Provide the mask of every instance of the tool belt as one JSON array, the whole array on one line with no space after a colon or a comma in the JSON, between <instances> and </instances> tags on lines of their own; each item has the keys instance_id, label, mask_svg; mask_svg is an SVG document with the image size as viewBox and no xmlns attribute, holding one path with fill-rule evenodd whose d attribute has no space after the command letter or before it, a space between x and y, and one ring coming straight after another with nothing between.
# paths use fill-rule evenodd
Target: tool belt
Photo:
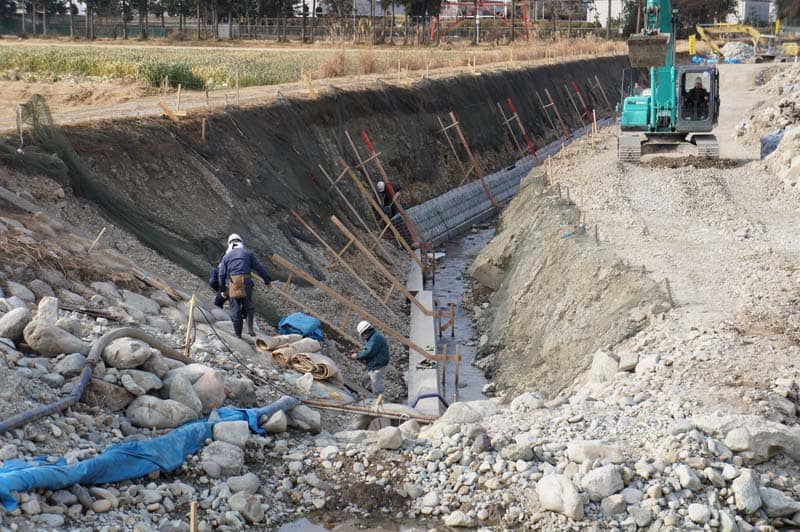
<instances>
[{"instance_id":1,"label":"tool belt","mask_svg":"<svg viewBox=\"0 0 800 532\"><path fill-rule=\"evenodd\" d=\"M230 276L230 280L228 292L228 297L237 299L246 298L245 284L246 280L250 278L250 274L238 274Z\"/></svg>"}]
</instances>

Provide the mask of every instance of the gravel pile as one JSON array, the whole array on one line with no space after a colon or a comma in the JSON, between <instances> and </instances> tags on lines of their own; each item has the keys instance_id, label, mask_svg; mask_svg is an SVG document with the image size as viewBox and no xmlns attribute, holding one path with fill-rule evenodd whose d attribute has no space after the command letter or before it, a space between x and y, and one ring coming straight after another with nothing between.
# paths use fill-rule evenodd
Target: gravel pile
<instances>
[{"instance_id":1,"label":"gravel pile","mask_svg":"<svg viewBox=\"0 0 800 532\"><path fill-rule=\"evenodd\" d=\"M722 46L721 51L725 60L734 60L742 62L745 62L754 55L754 50L752 45L743 42L731 41Z\"/></svg>"}]
</instances>

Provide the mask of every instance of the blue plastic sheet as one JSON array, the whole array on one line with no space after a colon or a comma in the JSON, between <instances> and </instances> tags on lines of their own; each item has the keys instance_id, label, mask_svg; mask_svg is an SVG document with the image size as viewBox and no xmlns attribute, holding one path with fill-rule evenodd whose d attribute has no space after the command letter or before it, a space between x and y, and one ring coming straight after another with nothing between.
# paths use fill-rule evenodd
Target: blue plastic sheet
<instances>
[{"instance_id":1,"label":"blue plastic sheet","mask_svg":"<svg viewBox=\"0 0 800 532\"><path fill-rule=\"evenodd\" d=\"M299 334L305 337L309 337L318 340L323 340L323 335L321 328L321 323L317 318L298 312L296 312L281 319L278 325L278 329L281 334Z\"/></svg>"},{"instance_id":2,"label":"blue plastic sheet","mask_svg":"<svg viewBox=\"0 0 800 532\"><path fill-rule=\"evenodd\" d=\"M40 488L55 490L69 487L76 484L89 485L112 483L145 476L154 471L170 472L180 467L186 457L195 453L203 447L206 440L212 437L212 428L217 422L242 420L247 421L251 431L260 434L264 433L257 423L262 415L270 415L278 410L287 410L299 404L295 398L285 396L278 401L264 407L252 409L222 408L218 410L219 418L212 420L204 419L181 426L164 435L141 441L124 442L110 447L98 456L69 465L62 458L53 464L45 464L43 457L30 462L8 460L0 470L0 502L9 512L17 508L17 502L11 493Z\"/></svg>"}]
</instances>

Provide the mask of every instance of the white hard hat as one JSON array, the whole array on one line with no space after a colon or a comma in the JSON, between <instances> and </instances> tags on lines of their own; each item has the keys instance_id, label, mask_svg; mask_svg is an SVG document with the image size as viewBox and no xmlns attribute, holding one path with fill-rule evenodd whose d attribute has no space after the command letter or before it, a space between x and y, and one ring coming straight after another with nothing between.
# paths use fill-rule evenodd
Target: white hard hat
<instances>
[{"instance_id":1,"label":"white hard hat","mask_svg":"<svg viewBox=\"0 0 800 532\"><path fill-rule=\"evenodd\" d=\"M378 192L384 192L385 188L385 183L382 181L378 181L376 187Z\"/></svg>"},{"instance_id":2,"label":"white hard hat","mask_svg":"<svg viewBox=\"0 0 800 532\"><path fill-rule=\"evenodd\" d=\"M237 241L241 242L243 240L242 239L238 234L234 233L229 235L227 242L229 244L235 241Z\"/></svg>"},{"instance_id":3,"label":"white hard hat","mask_svg":"<svg viewBox=\"0 0 800 532\"><path fill-rule=\"evenodd\" d=\"M373 326L367 321L360 321L357 325L356 330L357 328L357 332L361 335L369 329Z\"/></svg>"}]
</instances>

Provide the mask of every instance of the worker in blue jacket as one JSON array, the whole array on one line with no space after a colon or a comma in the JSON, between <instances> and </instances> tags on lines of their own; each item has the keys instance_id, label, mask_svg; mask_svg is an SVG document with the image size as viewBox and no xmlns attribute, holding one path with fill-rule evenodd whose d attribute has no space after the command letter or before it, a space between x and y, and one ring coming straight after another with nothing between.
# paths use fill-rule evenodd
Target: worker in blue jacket
<instances>
[{"instance_id":1,"label":"worker in blue jacket","mask_svg":"<svg viewBox=\"0 0 800 532\"><path fill-rule=\"evenodd\" d=\"M367 374L369 385L368 390L375 394L380 394L384 393L385 387L385 377L390 357L388 346L384 337L367 321L360 321L357 326L357 331L361 337L365 342L364 348L357 353L352 353L351 358L355 360L359 360L366 364ZM367 388L367 378L364 378L365 386Z\"/></svg>"},{"instance_id":2,"label":"worker in blue jacket","mask_svg":"<svg viewBox=\"0 0 800 532\"><path fill-rule=\"evenodd\" d=\"M224 305L226 298L224 294L220 293L219 273L219 266L215 266L210 272L209 281L209 285L211 289L215 294L214 305L222 309Z\"/></svg>"},{"instance_id":3,"label":"worker in blue jacket","mask_svg":"<svg viewBox=\"0 0 800 532\"><path fill-rule=\"evenodd\" d=\"M228 249L219 266L218 276L220 288L220 295L228 298L231 319L233 323L236 336L241 338L243 326L243 322L246 318L249 336L255 336L254 327L253 281L250 272L255 271L269 287L271 279L265 269L255 256L244 247L241 237L234 233L228 237Z\"/></svg>"}]
</instances>

